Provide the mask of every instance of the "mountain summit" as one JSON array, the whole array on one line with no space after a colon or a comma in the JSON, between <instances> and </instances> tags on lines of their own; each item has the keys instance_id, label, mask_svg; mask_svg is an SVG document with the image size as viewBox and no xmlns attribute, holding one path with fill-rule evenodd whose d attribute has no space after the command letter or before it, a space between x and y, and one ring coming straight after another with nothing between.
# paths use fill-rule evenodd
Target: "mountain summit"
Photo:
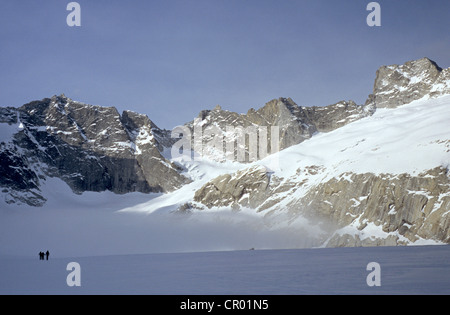
<instances>
[{"instance_id":1,"label":"mountain summit","mask_svg":"<svg viewBox=\"0 0 450 315\"><path fill-rule=\"evenodd\" d=\"M22 202L32 205L42 205L46 198L39 193L40 182L47 177L58 177L65 181L75 193L109 190L120 194L132 192L166 192L178 188L189 180L179 174L179 169L161 155L161 150L168 144L165 132L157 127L147 116L128 111L123 112L121 116L116 108L87 105L61 95L26 104L18 108L1 108L0 113L1 129L9 132L2 133L1 151L2 165L0 172L0 184L8 202Z\"/></svg>"},{"instance_id":2,"label":"mountain summit","mask_svg":"<svg viewBox=\"0 0 450 315\"><path fill-rule=\"evenodd\" d=\"M435 62L427 58L423 58L418 60L408 62L402 65L398 65L384 66L379 68L376 75L373 92L369 97L366 104L375 103L377 108L393 108L422 98L425 96L435 97L450 93L450 68L444 70L438 66Z\"/></svg>"}]
</instances>

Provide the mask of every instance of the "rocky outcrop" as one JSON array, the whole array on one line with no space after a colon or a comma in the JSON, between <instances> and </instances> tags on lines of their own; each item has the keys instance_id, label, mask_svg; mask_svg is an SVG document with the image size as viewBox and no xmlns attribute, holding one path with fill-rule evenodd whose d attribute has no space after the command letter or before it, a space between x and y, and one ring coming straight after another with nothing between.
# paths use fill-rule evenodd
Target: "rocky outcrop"
<instances>
[{"instance_id":1,"label":"rocky outcrop","mask_svg":"<svg viewBox=\"0 0 450 315\"><path fill-rule=\"evenodd\" d=\"M269 182L269 177L267 169L262 166L258 166L243 171L239 171L234 174L227 174L220 176L209 182L196 192L194 197L194 201L202 204L209 208L216 207L229 207L233 208L246 207L255 208L259 206L267 197Z\"/></svg>"},{"instance_id":2,"label":"rocky outcrop","mask_svg":"<svg viewBox=\"0 0 450 315\"><path fill-rule=\"evenodd\" d=\"M317 129L308 118L304 110L300 107L290 98L279 98L266 103L266 105L258 110L250 109L246 116L254 124L260 126L279 126L279 141L280 145L279 149L281 150L310 138L317 130Z\"/></svg>"},{"instance_id":3,"label":"rocky outcrop","mask_svg":"<svg viewBox=\"0 0 450 315\"><path fill-rule=\"evenodd\" d=\"M258 110L252 108L245 114L240 114L223 110L219 105L212 110L205 110L200 113L197 119L187 124L193 134L199 130L202 134L202 140L203 148L209 148L213 147L218 135L223 138L225 142L237 143L237 135L227 131L228 126L236 128L240 127L244 129L254 127L257 132L260 127L268 128L262 130L267 138L267 148L263 148L269 153L274 153L309 139L317 132L329 132L359 119L372 115L374 111L373 105L363 106L357 105L352 101L342 101L335 104L323 107L300 107L290 98L273 99ZM279 147L272 150L272 127L278 127ZM252 161L247 154L246 160L240 162L250 162L266 157L261 155ZM247 138L244 149L248 154L250 144ZM219 161L224 159L220 151L215 154ZM214 154L207 154L209 158L214 158ZM257 141L258 151L261 142ZM206 132L211 128L215 132ZM260 130L257 137L261 137ZM214 134L214 138L209 134ZM192 147L196 147L193 142ZM204 150L201 154L206 154Z\"/></svg>"},{"instance_id":4,"label":"rocky outcrop","mask_svg":"<svg viewBox=\"0 0 450 315\"><path fill-rule=\"evenodd\" d=\"M228 143L236 143L237 146L241 145L247 154L246 158L240 162L252 162L248 154L250 145L248 135L253 126L256 138L260 136L258 127L264 127L268 128L264 132L267 137L267 146L266 150L270 153L276 152L310 138L318 130L310 122L307 118L304 111L289 98L279 98L269 102L263 107L257 110L251 108L247 114L240 114L224 110L219 106L211 110L202 111L197 118L197 119L187 124L193 133L199 130L203 133L202 142L204 148L208 148L217 138L214 139L208 136L208 130L214 130L214 136L220 135ZM271 130L272 125L279 127L279 147L272 149L271 144L272 135ZM242 128L247 135L247 139L244 145L240 144L238 140L239 134L229 132L229 127L238 128ZM213 154L208 154L208 157L218 160L222 159L219 153L216 159ZM208 152L200 152L203 155ZM262 158L262 156L258 156L256 159Z\"/></svg>"},{"instance_id":5,"label":"rocky outcrop","mask_svg":"<svg viewBox=\"0 0 450 315\"><path fill-rule=\"evenodd\" d=\"M128 132L130 140L134 145L134 156L140 168L141 168L146 181L150 187L160 187L163 192L171 191L188 182L184 177L178 173L183 170L163 157L161 153L166 147L170 146L175 139L171 139L166 131L160 129L145 115L129 111L125 111L122 115L122 121Z\"/></svg>"},{"instance_id":6,"label":"rocky outcrop","mask_svg":"<svg viewBox=\"0 0 450 315\"><path fill-rule=\"evenodd\" d=\"M217 207L249 207L259 211L270 209L290 212L292 216L300 215L313 224L324 225L329 237L325 244L330 247L345 246L356 246L403 245L412 243L422 239L450 243L450 172L443 168L437 168L416 176L405 174L396 175L388 174L375 175L370 173L364 174L347 173L315 186L309 186L307 177L302 181L289 180L283 181L267 172L264 167L255 167L232 174L223 175L209 182L196 192L194 200L208 208ZM323 171L320 167L311 167L305 170L298 170L313 176ZM293 194L297 190L298 198ZM373 238L374 233L380 236Z\"/></svg>"},{"instance_id":7,"label":"rocky outcrop","mask_svg":"<svg viewBox=\"0 0 450 315\"><path fill-rule=\"evenodd\" d=\"M375 107L371 105L363 106L358 105L353 101L342 101L335 104L323 107L301 107L306 113L307 117L319 132L329 132L365 117L372 115L375 111Z\"/></svg>"},{"instance_id":8,"label":"rocky outcrop","mask_svg":"<svg viewBox=\"0 0 450 315\"><path fill-rule=\"evenodd\" d=\"M338 229L326 245L333 247L346 245L352 240L353 244L368 245L391 245L395 241L397 245L411 243L420 239L433 240L450 244L450 174L448 170L443 168L436 168L415 176L407 174L394 175L390 174L382 174L377 176L373 174L344 174L339 178L335 178L312 189L302 198L291 205L296 208L303 209L302 213L308 217L321 221L330 221ZM374 229L378 231L379 237L368 238L373 235Z\"/></svg>"},{"instance_id":9,"label":"rocky outcrop","mask_svg":"<svg viewBox=\"0 0 450 315\"><path fill-rule=\"evenodd\" d=\"M378 108L394 108L401 105L407 104L415 100L421 99L425 96L435 97L450 93L450 69L443 70L433 61L427 58L411 61L401 65L384 66L379 68L377 72L373 90L373 93L369 97L365 105L374 104Z\"/></svg>"},{"instance_id":10,"label":"rocky outcrop","mask_svg":"<svg viewBox=\"0 0 450 315\"><path fill-rule=\"evenodd\" d=\"M164 158L159 151L163 146L155 135L163 133L147 116L125 111L121 116L114 107L93 106L73 101L62 95L26 104L19 108L5 108L0 112L2 125L16 129L9 139L5 139L1 144L0 153L2 155L1 184L9 202L17 200L17 195L21 195L21 202L40 206L46 199L39 195L40 182L48 176L61 178L77 193L88 191L110 191L121 194L131 192L162 192L174 190L188 181L174 164ZM32 192L33 196L25 197Z\"/></svg>"}]
</instances>

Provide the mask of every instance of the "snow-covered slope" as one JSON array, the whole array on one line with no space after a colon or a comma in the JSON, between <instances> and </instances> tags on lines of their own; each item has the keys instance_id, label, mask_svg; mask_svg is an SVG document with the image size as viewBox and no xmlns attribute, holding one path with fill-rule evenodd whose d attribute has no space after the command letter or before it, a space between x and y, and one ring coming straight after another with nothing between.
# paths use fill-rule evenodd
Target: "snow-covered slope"
<instances>
[{"instance_id":1,"label":"snow-covered slope","mask_svg":"<svg viewBox=\"0 0 450 315\"><path fill-rule=\"evenodd\" d=\"M345 173L372 173L376 175L380 175L385 173L397 175L405 173L416 175L436 167L442 167L446 168L450 166L450 94L436 99L425 98L395 109L379 109L374 115L340 128L332 132L316 134L313 140L300 143L267 158L249 165L235 162L221 163L205 159L198 161L179 159L173 160L184 166L188 174L196 182L189 185L192 192L208 181L220 175L250 168L254 165L268 166L274 164L273 160L278 160L279 168L272 171L273 175L284 179L284 181L295 180L300 181L306 177L310 185L316 185L329 179L338 177ZM306 169L310 167L317 167L317 174L298 174L298 169ZM160 197L168 201L168 195L185 195L186 191L182 190ZM186 198L180 199L174 198L177 202L160 204L176 206L183 203ZM159 205L155 208L150 206L144 211L153 212ZM157 201L153 199L155 206Z\"/></svg>"},{"instance_id":2,"label":"snow-covered slope","mask_svg":"<svg viewBox=\"0 0 450 315\"><path fill-rule=\"evenodd\" d=\"M224 164L211 161L195 162L178 160L196 180L179 190L156 198L146 203L128 208L122 211L150 213L163 210L170 211L177 209L196 211L225 211L236 207L243 211L257 213L273 225L302 222L301 228L311 230L311 225L318 226L314 229L315 236L329 237L335 233L349 235L360 240L375 241L375 237L385 241L371 244L426 243L429 235L415 231L405 237L405 227L419 225L418 218L413 222L409 215L414 212L409 201L400 191L411 197L413 204L416 197L425 198L425 204L420 210L425 218L434 213L433 224L439 226L441 235L430 242L448 242L448 234L450 187L449 183L450 145L450 95L432 99L428 97L394 109L379 109L375 114L328 133L316 134L312 139L286 149L274 155L250 165L235 163ZM255 181L254 166L260 166L270 183L261 196L261 188L253 210L246 208L248 197L252 198L250 187ZM395 183L397 190L393 187L392 193L399 195L379 202L378 207L389 207L385 216L377 210L372 218L362 218L362 213L371 211L367 207L391 192L379 182L373 183L375 179L384 180L388 186ZM353 184L358 186L362 180L368 188L364 195L353 196L347 191ZM227 197L234 192L220 191L220 181L224 187L244 187L234 200ZM313 194L334 180L334 191L320 196ZM404 183L421 181L417 178L428 178L430 183L418 183L414 189ZM400 221L399 226L387 228L384 222L388 217L390 221ZM207 191L202 196L196 199L196 192L202 189ZM334 219L336 212L343 212L343 218ZM273 169L274 159L279 163L279 168ZM422 228L431 228L426 223L420 222ZM429 171L436 169L443 170L436 174ZM375 191L378 186L383 186L384 191ZM208 187L212 187L215 194L207 192ZM398 209L403 213L394 219ZM334 228L324 226L324 222L331 224ZM394 180L406 176L406 181ZM224 179L223 174L232 174ZM342 195L334 199L332 195ZM341 246L346 243L337 243Z\"/></svg>"},{"instance_id":3,"label":"snow-covered slope","mask_svg":"<svg viewBox=\"0 0 450 315\"><path fill-rule=\"evenodd\" d=\"M279 154L280 164L280 171L275 173L285 177L293 176L298 168L314 165L326 168L328 174L320 180L326 180L340 175L346 172L363 173L370 172L378 175L383 173L398 174L407 173L414 175L439 166L447 167L450 163L450 94L436 99L425 98L395 109L378 109L374 115L348 125L329 133L324 133L316 135L313 141L308 141L287 149ZM259 164L265 164L262 160Z\"/></svg>"}]
</instances>

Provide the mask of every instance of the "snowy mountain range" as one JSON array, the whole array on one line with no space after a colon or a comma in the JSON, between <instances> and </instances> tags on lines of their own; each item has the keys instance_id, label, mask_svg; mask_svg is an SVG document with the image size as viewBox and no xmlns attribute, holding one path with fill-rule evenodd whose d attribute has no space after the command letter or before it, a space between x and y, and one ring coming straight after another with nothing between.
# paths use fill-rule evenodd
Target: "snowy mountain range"
<instances>
[{"instance_id":1,"label":"snowy mountain range","mask_svg":"<svg viewBox=\"0 0 450 315\"><path fill-rule=\"evenodd\" d=\"M118 194L137 192L148 194L148 199L123 209L123 213L153 213L161 211L179 213L205 213L224 210L248 213L261 217L274 229L281 225L299 229L299 235L308 235L313 241L308 246L364 246L450 243L450 69L441 69L434 61L425 58L400 65L383 66L377 72L373 91L363 106L351 101L341 101L325 107L300 107L290 98L274 99L258 110L250 109L245 115L227 111L219 107L201 112L198 117L184 125L193 132L214 126L226 133L226 126L241 127L279 127L279 148L273 154L242 162L213 158L210 154L195 159L172 156L171 149L181 137L172 137L171 131L161 129L145 115L127 111L120 114L115 108L89 105L74 101L64 95L34 101L17 108L12 107L0 108L0 207L45 207L47 200L47 184L57 179L68 185L74 194L108 191ZM205 136L201 141L206 145L214 140ZM243 145L248 154L249 140Z\"/></svg>"}]
</instances>

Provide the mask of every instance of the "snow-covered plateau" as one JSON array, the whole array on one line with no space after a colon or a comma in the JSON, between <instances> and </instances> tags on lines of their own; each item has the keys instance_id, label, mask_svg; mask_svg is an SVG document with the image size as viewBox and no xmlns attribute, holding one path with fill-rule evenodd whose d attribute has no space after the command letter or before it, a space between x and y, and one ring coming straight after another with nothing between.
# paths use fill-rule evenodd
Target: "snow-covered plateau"
<instances>
[{"instance_id":1,"label":"snow-covered plateau","mask_svg":"<svg viewBox=\"0 0 450 315\"><path fill-rule=\"evenodd\" d=\"M200 295L231 295L237 297L241 295L263 295L262 299L268 299L269 307L274 310L269 295L352 294L360 295L371 294L441 294L445 295L450 294L450 246L421 246L419 247L388 247L282 250L256 250L216 252L128 255L70 257L49 258L49 261L39 261L37 257L0 257L0 294L136 294L169 295L194 295L193 300L201 300ZM73 269L66 267L73 262L78 263L77 274L72 275ZM373 275L374 269L368 268L372 262L376 262L379 267ZM374 277L379 277L378 286L369 286ZM68 286L67 277L70 285L74 278L80 286ZM175 309L180 305L170 305Z\"/></svg>"}]
</instances>

